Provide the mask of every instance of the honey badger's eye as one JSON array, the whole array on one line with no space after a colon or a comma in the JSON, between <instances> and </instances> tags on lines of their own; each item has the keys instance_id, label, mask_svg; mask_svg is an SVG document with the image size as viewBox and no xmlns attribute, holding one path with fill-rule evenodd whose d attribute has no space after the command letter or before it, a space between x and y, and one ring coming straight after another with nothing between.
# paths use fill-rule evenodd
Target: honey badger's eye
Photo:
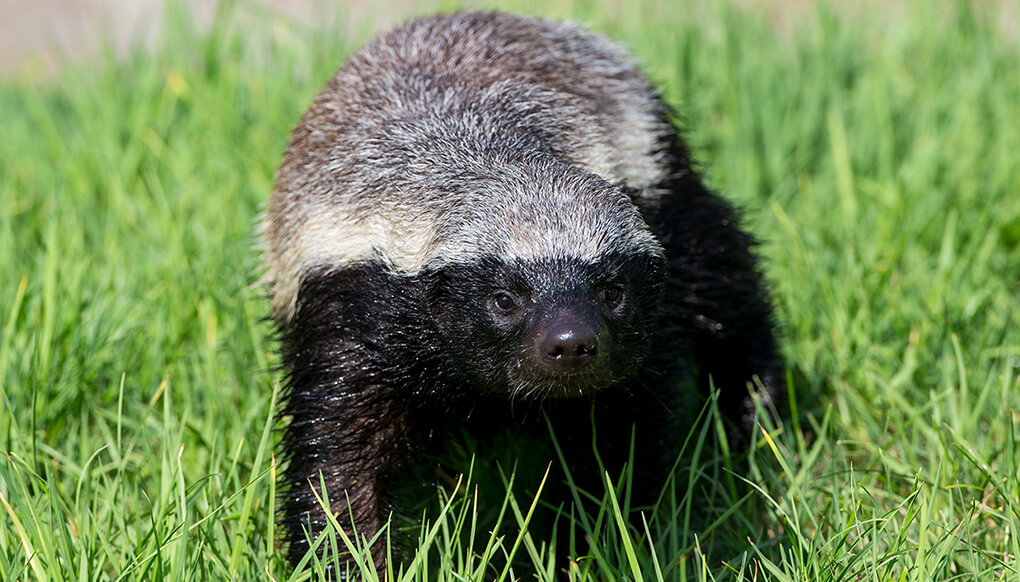
<instances>
[{"instance_id":1,"label":"honey badger's eye","mask_svg":"<svg viewBox=\"0 0 1020 582\"><path fill-rule=\"evenodd\" d=\"M517 304L513 295L505 291L497 291L492 297L490 302L496 312L502 314L509 314L516 308Z\"/></svg>"},{"instance_id":2,"label":"honey badger's eye","mask_svg":"<svg viewBox=\"0 0 1020 582\"><path fill-rule=\"evenodd\" d=\"M622 285L617 284L613 284L608 286L603 290L602 295L603 300L607 307L614 308L620 304L624 295L624 290Z\"/></svg>"}]
</instances>

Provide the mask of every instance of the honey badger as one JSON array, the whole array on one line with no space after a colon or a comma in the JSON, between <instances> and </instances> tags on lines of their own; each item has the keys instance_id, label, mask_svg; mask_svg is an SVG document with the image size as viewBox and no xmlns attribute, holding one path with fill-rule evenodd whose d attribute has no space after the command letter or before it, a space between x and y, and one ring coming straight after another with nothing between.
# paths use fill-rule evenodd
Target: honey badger
<instances>
[{"instance_id":1,"label":"honey badger","mask_svg":"<svg viewBox=\"0 0 1020 582\"><path fill-rule=\"evenodd\" d=\"M635 437L635 470L656 477L636 480L654 498L677 452L676 412L684 383L716 386L722 411L747 429L753 421L753 392L768 401L776 397L781 367L767 293L753 253L753 239L739 228L737 212L702 184L658 94L623 48L575 25L496 13L441 14L413 21L376 39L351 57L317 97L294 131L279 172L263 225L266 272L288 389L281 449L285 457L283 520L291 559L297 561L327 521L314 494L327 494L341 522L370 537L388 520L395 488L432 447L464 428L490 434L495 428L545 432L547 417L575 474L599 484L592 446L593 430L603 462L619 470ZM376 543L375 562L383 564L386 550Z\"/></svg>"}]
</instances>

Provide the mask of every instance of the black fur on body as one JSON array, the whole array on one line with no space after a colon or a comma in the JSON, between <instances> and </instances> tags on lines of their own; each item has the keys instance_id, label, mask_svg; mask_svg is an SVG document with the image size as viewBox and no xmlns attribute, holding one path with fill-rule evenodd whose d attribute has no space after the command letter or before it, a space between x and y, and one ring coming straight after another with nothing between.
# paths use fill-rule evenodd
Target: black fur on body
<instances>
[{"instance_id":1,"label":"black fur on body","mask_svg":"<svg viewBox=\"0 0 1020 582\"><path fill-rule=\"evenodd\" d=\"M640 500L654 500L678 451L676 413L685 379L717 386L723 411L747 430L753 420L753 388L767 401L776 398L781 368L767 293L751 250L754 240L740 229L734 207L703 187L658 95L623 50L608 40L573 25L493 13L459 13L416 20L374 41L350 59L321 93L296 129L282 165L264 227L267 269L289 391L282 414L288 419L281 446L285 458L283 519L291 560L298 561L326 521L313 493L322 479L339 521L370 537L387 521L398 485L416 470L425 454L465 428L482 432L505 428L544 432L547 417L582 483L598 483L591 443L592 417L603 461L614 471L624 464L634 430ZM383 548L373 549L378 566L384 563Z\"/></svg>"}]
</instances>

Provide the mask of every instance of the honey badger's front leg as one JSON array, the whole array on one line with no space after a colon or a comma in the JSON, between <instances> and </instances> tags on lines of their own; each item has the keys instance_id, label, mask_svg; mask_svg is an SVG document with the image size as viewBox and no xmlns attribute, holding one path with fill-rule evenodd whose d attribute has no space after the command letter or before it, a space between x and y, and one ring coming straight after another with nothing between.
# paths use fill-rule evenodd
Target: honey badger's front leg
<instances>
[{"instance_id":1,"label":"honey badger's front leg","mask_svg":"<svg viewBox=\"0 0 1020 582\"><path fill-rule=\"evenodd\" d=\"M373 301L365 299L364 290L374 285L371 279L379 276L369 270L356 270L323 276L312 276L303 283L298 307L293 318L280 324L288 391L282 416L290 419L283 433L282 450L287 453L283 484L287 493L282 509L289 558L294 564L307 552L309 539L314 541L328 523L319 499L328 497L330 509L347 533L370 538L382 527L389 515L390 476L410 448L407 401L396 397L394 384L405 379L388 377L382 347L386 345L386 324ZM371 548L376 567L384 565L386 549L381 542Z\"/></svg>"}]
</instances>

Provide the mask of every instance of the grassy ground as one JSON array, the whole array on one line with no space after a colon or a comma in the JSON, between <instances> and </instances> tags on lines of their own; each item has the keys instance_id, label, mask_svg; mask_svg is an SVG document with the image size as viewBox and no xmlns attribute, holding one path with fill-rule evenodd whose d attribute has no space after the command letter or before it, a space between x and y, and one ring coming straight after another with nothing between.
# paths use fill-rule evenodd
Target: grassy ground
<instances>
[{"instance_id":1,"label":"grassy ground","mask_svg":"<svg viewBox=\"0 0 1020 582\"><path fill-rule=\"evenodd\" d=\"M612 495L601 514L575 517L597 543L577 562L550 561L540 540L518 539L513 525L526 519L531 499L510 503L495 537L480 529L473 550L456 541L473 525L470 500L458 498L424 530L422 545L433 548L407 567L412 579L502 579L531 569L544 578L569 567L574 580L1003 580L1020 578L1020 165L1020 50L993 15L970 10L971 2L907 2L883 13L849 18L824 8L805 8L792 30L778 31L763 15L724 4L651 2L626 9L594 1L515 4L516 9L579 19L628 43L682 114L691 142L712 185L748 209L748 226L760 237L782 324L791 372L792 408L782 425L763 433L743 460L718 446L713 422L695 425L680 471L655 520L652 539L625 528ZM0 503L0 580L287 579L293 575L274 548L274 354L264 320L268 307L252 284L259 264L252 231L290 127L341 60L371 32L345 37L287 26L243 5L224 12L209 36L175 20L154 53L66 68L57 79L0 81Z\"/></svg>"}]
</instances>

